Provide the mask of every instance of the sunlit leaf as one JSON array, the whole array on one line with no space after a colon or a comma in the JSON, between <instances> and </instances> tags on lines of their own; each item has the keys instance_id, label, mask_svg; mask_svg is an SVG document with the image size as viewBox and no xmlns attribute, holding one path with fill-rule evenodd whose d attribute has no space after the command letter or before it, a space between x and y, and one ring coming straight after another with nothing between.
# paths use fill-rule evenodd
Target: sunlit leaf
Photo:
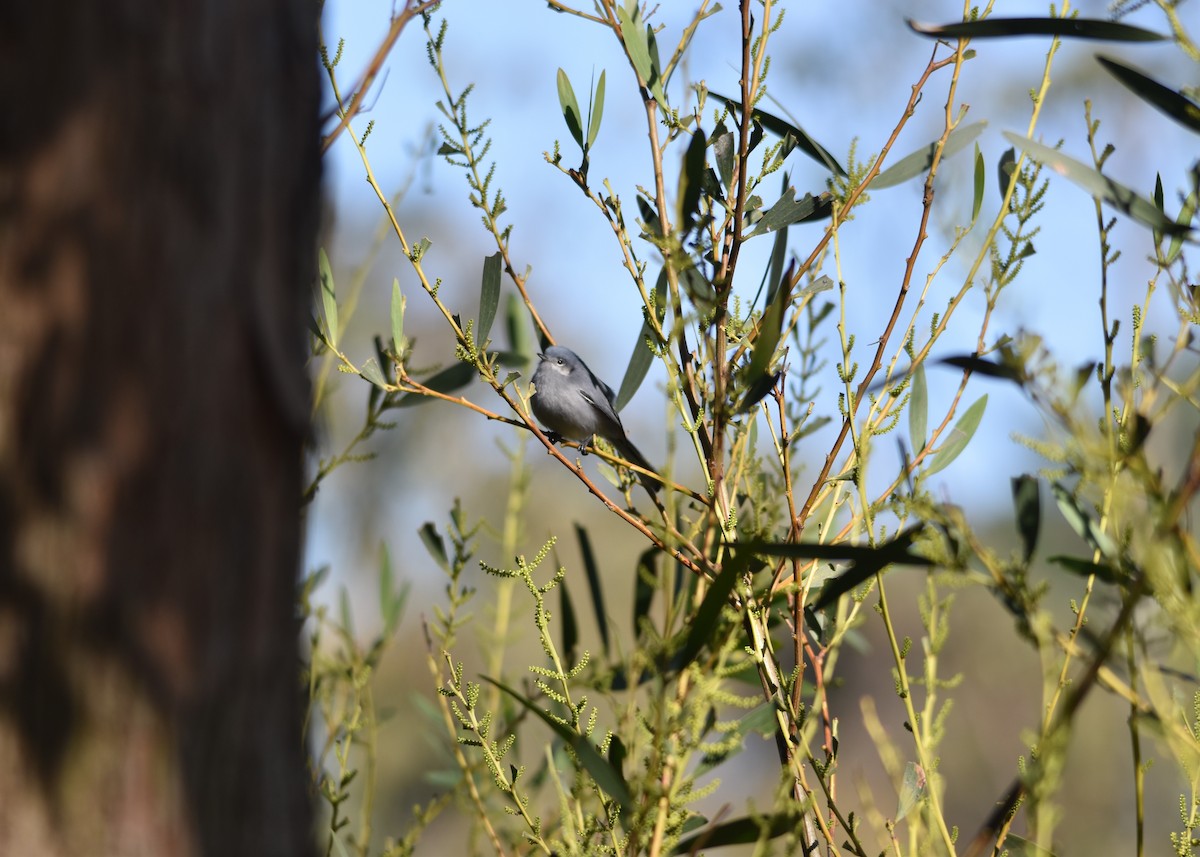
<instances>
[{"instance_id":1,"label":"sunlit leaf","mask_svg":"<svg viewBox=\"0 0 1200 857\"><path fill-rule=\"evenodd\" d=\"M1051 484L1052 492L1061 513L1071 527L1093 550L1097 550L1103 556L1113 562L1120 562L1120 552L1110 536L1104 532L1092 516L1083 509L1068 489L1060 483L1056 482Z\"/></svg>"},{"instance_id":2,"label":"sunlit leaf","mask_svg":"<svg viewBox=\"0 0 1200 857\"><path fill-rule=\"evenodd\" d=\"M971 219L973 223L979 215L984 197L986 177L986 167L982 153L977 142L975 148L974 187Z\"/></svg>"},{"instance_id":3,"label":"sunlit leaf","mask_svg":"<svg viewBox=\"0 0 1200 857\"><path fill-rule=\"evenodd\" d=\"M899 821L908 815L925 796L927 792L928 783L924 770L919 764L910 761L906 763L897 805L896 821Z\"/></svg>"},{"instance_id":4,"label":"sunlit leaf","mask_svg":"<svg viewBox=\"0 0 1200 857\"><path fill-rule=\"evenodd\" d=\"M485 345L497 312L501 287L502 260L501 253L499 251L485 258L482 277L478 326L475 335L475 342L481 350Z\"/></svg>"},{"instance_id":5,"label":"sunlit leaf","mask_svg":"<svg viewBox=\"0 0 1200 857\"><path fill-rule=\"evenodd\" d=\"M932 458L925 470L925 475L931 475L942 470L955 460L967 446L981 422L985 410L988 396L984 395L974 403L959 419L951 430L946 440Z\"/></svg>"},{"instance_id":6,"label":"sunlit leaf","mask_svg":"<svg viewBox=\"0 0 1200 857\"><path fill-rule=\"evenodd\" d=\"M319 248L319 280L323 311L325 322L325 335L330 346L336 346L338 335L338 316L334 281L330 264L324 248Z\"/></svg>"},{"instance_id":7,"label":"sunlit leaf","mask_svg":"<svg viewBox=\"0 0 1200 857\"><path fill-rule=\"evenodd\" d=\"M563 69L559 68L557 72L557 87L560 104L567 127L572 137L581 148L584 143L582 119L575 93L567 75Z\"/></svg>"},{"instance_id":8,"label":"sunlit leaf","mask_svg":"<svg viewBox=\"0 0 1200 857\"><path fill-rule=\"evenodd\" d=\"M591 105L591 113L587 141L587 148L591 149L598 135L600 129L604 106L605 94L605 71L602 70L596 86Z\"/></svg>"},{"instance_id":9,"label":"sunlit leaf","mask_svg":"<svg viewBox=\"0 0 1200 857\"><path fill-rule=\"evenodd\" d=\"M403 333L406 299L402 294L399 287L398 280L394 278L393 282L391 304L391 327L394 351L396 355L402 355L404 348L404 337Z\"/></svg>"},{"instance_id":10,"label":"sunlit leaf","mask_svg":"<svg viewBox=\"0 0 1200 857\"><path fill-rule=\"evenodd\" d=\"M912 375L910 400L908 405L910 438L914 452L918 453L925 447L927 436L928 398L927 382L923 365L918 365Z\"/></svg>"},{"instance_id":11,"label":"sunlit leaf","mask_svg":"<svg viewBox=\"0 0 1200 857\"><path fill-rule=\"evenodd\" d=\"M1004 136L1034 159L1067 178L1094 196L1100 198L1131 218L1153 229L1166 234L1176 234L1191 230L1172 221L1150 201L1088 166L1052 148L1009 132L1004 132Z\"/></svg>"},{"instance_id":12,"label":"sunlit leaf","mask_svg":"<svg viewBox=\"0 0 1200 857\"><path fill-rule=\"evenodd\" d=\"M937 144L935 141L897 161L890 167L882 171L871 184L871 188L884 188L900 184L912 178L925 174L931 168ZM988 124L985 120L963 127L957 127L949 136L943 149L943 159L949 158L976 139Z\"/></svg>"}]
</instances>

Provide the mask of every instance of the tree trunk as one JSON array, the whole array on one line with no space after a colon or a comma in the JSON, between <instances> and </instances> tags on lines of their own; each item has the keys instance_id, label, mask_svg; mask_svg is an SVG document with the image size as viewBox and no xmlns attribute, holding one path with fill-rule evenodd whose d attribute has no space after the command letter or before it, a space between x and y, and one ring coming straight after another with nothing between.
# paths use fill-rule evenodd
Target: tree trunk
<instances>
[{"instance_id":1,"label":"tree trunk","mask_svg":"<svg viewBox=\"0 0 1200 857\"><path fill-rule=\"evenodd\" d=\"M123 0L73 3L6 2L0 5L0 855L306 855L313 849L303 750L294 595L302 532L298 508L307 413L303 331L319 207L318 94L315 5L301 0Z\"/></svg>"}]
</instances>

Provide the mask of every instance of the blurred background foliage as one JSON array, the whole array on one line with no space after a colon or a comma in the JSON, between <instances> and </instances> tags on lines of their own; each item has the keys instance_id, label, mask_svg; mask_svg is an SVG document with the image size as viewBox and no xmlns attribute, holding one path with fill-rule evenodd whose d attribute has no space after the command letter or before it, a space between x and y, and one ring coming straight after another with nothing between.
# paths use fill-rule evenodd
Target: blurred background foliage
<instances>
[{"instance_id":1,"label":"blurred background foliage","mask_svg":"<svg viewBox=\"0 0 1200 857\"><path fill-rule=\"evenodd\" d=\"M880 622L873 589L849 620L856 589L810 620L837 636L837 665L812 749L836 748L837 806L857 816L866 853L964 852L1021 773L1037 767L1031 755L1069 650L1063 695L1085 683L1092 656L1140 694L1133 704L1104 686L1085 696L1050 770L1039 771L1005 846L1020 854L1025 835L1057 854L1164 852L1194 813L1196 645L1191 587L1197 567L1188 532L1196 457L1191 236L1157 221L1144 202L1187 224L1196 203L1195 49L1188 37L1188 3L1042 5L1007 3L999 10L894 1L879 5L750 3L756 35L770 22L763 145L746 163L757 173L782 116L821 143L849 176L798 150L758 190L768 210L785 183L842 204L897 126L903 126L886 163L896 180L874 181L802 281L796 273L829 228L829 213L747 241L727 302L737 320L766 315L786 261L798 334L763 352L770 373L788 366L787 397L812 430L789 448L801 501L817 478L842 426L838 398L862 379L904 283L913 285L900 330L916 311L914 346L873 398L900 389L897 427L844 474L848 494L884 495L953 404L961 441L934 473L931 454L876 510L887 529L868 533L858 497L812 518L804 542L886 544L902 522L926 522L916 556L936 559L938 572L906 567L886 576L889 622ZM549 633L559 650L627 657L640 644L636 580L649 542L603 506L526 430L405 391L394 358L416 379L472 380L452 393L518 422L474 368L437 302L477 331L495 288L486 264L501 233L539 319L618 389L647 319L611 227L566 171L574 168L593 191L619 197L650 288L673 245L638 238L638 188L657 196L636 63L609 30L550 5L446 1L422 18L418 5L327 4L322 14L329 90L329 225L314 308L314 384L317 406L305 598L312 662L314 777L337 833L318 833L331 854L538 852L487 831L464 788L463 767L473 770L499 828L512 824L472 746L455 745L436 691L458 667L469 682L485 674L525 694L546 650L523 580L491 574L550 548L531 579L545 585L562 566L572 607L548 591ZM741 87L742 21L737 3L709 4L665 91L646 90L686 119L705 85L704 132ZM714 823L789 806L769 717L717 771L722 785L688 808ZM631 438L678 483L706 496L704 477L670 397L673 379L657 359L622 416ZM495 300L491 337L518 402L532 373L537 325L506 270ZM954 704L937 720L935 805L911 777L914 752L892 647L903 642L919 710L927 693ZM748 473L733 495L741 538L790 539L780 482ZM512 754L535 775L557 733L486 681L482 704L522 735ZM482 129L479 184L472 190L438 126L454 131L445 110L467 87L468 126ZM990 254L985 239L1022 150L1046 163L1024 162L1013 198L1029 230ZM663 63L698 13L691 3L645 8ZM670 206L687 197L689 129L676 126L661 169ZM918 375L904 372L969 276L972 283ZM932 206L924 196L930 146L965 105L970 108L934 172ZM1058 41L1000 16L1095 20ZM594 690L603 736L635 694ZM852 566L831 559L803 568L810 607L824 582ZM622 506L614 471L588 456L583 471ZM703 332L708 283L688 291L687 325ZM962 55L930 77L907 123L902 118L924 69ZM989 15L998 32L929 28ZM758 419L757 453L771 458L770 416ZM589 122L597 81L605 87L602 122ZM484 188L498 226L468 200ZM1113 25L1162 33L1164 41L1142 41ZM722 175L719 146L708 140L707 164ZM1096 159L1121 187L1097 187ZM1175 102L1138 77L1136 70L1176 91ZM920 231L928 234L910 273L905 270ZM734 684L738 694L761 693L755 680ZM832 476L853 456L848 445L839 451ZM633 7L602 2L587 15ZM1091 193L1114 197L1099 214ZM634 486L635 508L654 511ZM771 626L787 646L787 621Z\"/></svg>"}]
</instances>

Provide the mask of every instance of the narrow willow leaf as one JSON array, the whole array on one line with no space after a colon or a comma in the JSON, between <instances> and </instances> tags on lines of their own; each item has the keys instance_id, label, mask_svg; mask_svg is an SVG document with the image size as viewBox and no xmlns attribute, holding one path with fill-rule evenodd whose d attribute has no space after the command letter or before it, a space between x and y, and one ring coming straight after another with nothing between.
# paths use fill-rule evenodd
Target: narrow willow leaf
<instances>
[{"instance_id":1,"label":"narrow willow leaf","mask_svg":"<svg viewBox=\"0 0 1200 857\"><path fill-rule=\"evenodd\" d=\"M590 109L591 113L587 138L586 149L591 150L600 129L604 106L605 94L605 71L602 70L595 89Z\"/></svg>"},{"instance_id":2,"label":"narrow willow leaf","mask_svg":"<svg viewBox=\"0 0 1200 857\"><path fill-rule=\"evenodd\" d=\"M404 348L404 337L403 333L406 304L406 299L402 294L398 283L398 279L394 278L392 290L391 307L391 328L394 352L397 356L402 355Z\"/></svg>"},{"instance_id":3,"label":"narrow willow leaf","mask_svg":"<svg viewBox=\"0 0 1200 857\"><path fill-rule=\"evenodd\" d=\"M1121 576L1113 566L1107 563L1097 563L1085 558L1062 555L1049 556L1048 561L1074 574L1085 577L1093 576L1107 583L1116 584L1121 582Z\"/></svg>"},{"instance_id":4,"label":"narrow willow leaf","mask_svg":"<svg viewBox=\"0 0 1200 857\"><path fill-rule=\"evenodd\" d=\"M682 162L677 192L677 201L676 220L681 235L685 235L690 231L698 213L703 185L705 162L706 136L698 127L693 133Z\"/></svg>"},{"instance_id":5,"label":"narrow willow leaf","mask_svg":"<svg viewBox=\"0 0 1200 857\"><path fill-rule=\"evenodd\" d=\"M826 581L812 607L814 611L821 611L843 594L860 585L890 565L933 566L933 562L927 558L911 552L911 546L916 537L923 532L923 526L919 525L903 531L890 541L874 547L860 545L803 543L748 543L743 547L756 553L798 559L816 559L830 562L849 561L851 565L839 575Z\"/></svg>"},{"instance_id":6,"label":"narrow willow leaf","mask_svg":"<svg viewBox=\"0 0 1200 857\"><path fill-rule=\"evenodd\" d=\"M928 394L924 365L918 365L913 372L909 405L909 420L910 440L915 454L924 449L927 440Z\"/></svg>"},{"instance_id":7,"label":"narrow willow leaf","mask_svg":"<svg viewBox=\"0 0 1200 857\"><path fill-rule=\"evenodd\" d=\"M501 287L502 260L499 250L497 252L485 258L483 267L478 325L475 334L475 341L478 348L482 349L486 346L487 340L497 312Z\"/></svg>"},{"instance_id":8,"label":"narrow willow leaf","mask_svg":"<svg viewBox=\"0 0 1200 857\"><path fill-rule=\"evenodd\" d=\"M871 184L871 188L884 188L894 186L926 173L932 165L937 143L934 141L899 160L890 167L882 171ZM943 151L943 159L949 158L975 140L986 127L987 121L980 121L964 127L957 128L948 136Z\"/></svg>"},{"instance_id":9,"label":"narrow willow leaf","mask_svg":"<svg viewBox=\"0 0 1200 857\"><path fill-rule=\"evenodd\" d=\"M1198 197L1195 190L1186 197L1176 221L1181 226L1189 226L1196 214ZM1182 231L1173 237L1165 257L1167 264L1172 264L1177 258L1182 248L1184 240L1184 235Z\"/></svg>"},{"instance_id":10,"label":"narrow willow leaf","mask_svg":"<svg viewBox=\"0 0 1200 857\"><path fill-rule=\"evenodd\" d=\"M621 35L627 53L642 83L649 87L652 81L653 73L646 30L641 25L641 17L639 9L635 6L632 11L622 8L617 9Z\"/></svg>"},{"instance_id":11,"label":"narrow willow leaf","mask_svg":"<svg viewBox=\"0 0 1200 857\"><path fill-rule=\"evenodd\" d=\"M818 198L806 193L800 201L795 199L795 188L789 187L776 203L764 213L754 229L747 237L752 237L782 228L793 223L822 219L829 216L831 209L831 196L823 191Z\"/></svg>"},{"instance_id":12,"label":"narrow willow leaf","mask_svg":"<svg viewBox=\"0 0 1200 857\"><path fill-rule=\"evenodd\" d=\"M731 130L715 135L712 147L721 181L728 194L732 196L734 192L732 185L735 151L735 135Z\"/></svg>"},{"instance_id":13,"label":"narrow willow leaf","mask_svg":"<svg viewBox=\"0 0 1200 857\"><path fill-rule=\"evenodd\" d=\"M574 526L591 595L593 609L601 637L602 644L605 655L609 654L610 646L608 623L600 574L587 531L579 523Z\"/></svg>"},{"instance_id":14,"label":"narrow willow leaf","mask_svg":"<svg viewBox=\"0 0 1200 857\"><path fill-rule=\"evenodd\" d=\"M457 363L444 369L422 382L424 386L441 393L450 393L467 385L475 376L476 372L473 365L465 363ZM424 403L431 400L429 396L419 393L407 393L397 401L397 407L408 407Z\"/></svg>"},{"instance_id":15,"label":"narrow willow leaf","mask_svg":"<svg viewBox=\"0 0 1200 857\"><path fill-rule=\"evenodd\" d=\"M971 221L975 221L979 215L984 197L986 177L986 167L982 153L976 141L975 149L974 188Z\"/></svg>"},{"instance_id":16,"label":"narrow willow leaf","mask_svg":"<svg viewBox=\"0 0 1200 857\"><path fill-rule=\"evenodd\" d=\"M674 855L704 853L708 850L730 845L749 844L772 839L792 833L803 823L803 814L795 809L787 809L768 816L748 816L716 824L680 841L670 853Z\"/></svg>"},{"instance_id":17,"label":"narrow willow leaf","mask_svg":"<svg viewBox=\"0 0 1200 857\"><path fill-rule=\"evenodd\" d=\"M1182 227L1170 219L1149 200L1098 172L1094 169L1052 148L1009 132L1004 132L1005 137L1033 158L1076 184L1094 196L1100 198L1131 218L1153 229L1172 235L1191 230L1187 227Z\"/></svg>"},{"instance_id":18,"label":"narrow willow leaf","mask_svg":"<svg viewBox=\"0 0 1200 857\"><path fill-rule=\"evenodd\" d=\"M387 387L387 381L382 372L375 358L369 358L360 366L360 376L372 384L381 389Z\"/></svg>"},{"instance_id":19,"label":"narrow willow leaf","mask_svg":"<svg viewBox=\"0 0 1200 857\"><path fill-rule=\"evenodd\" d=\"M906 763L897 805L896 821L902 820L925 796L927 792L927 780L923 767L910 761Z\"/></svg>"},{"instance_id":20,"label":"narrow willow leaf","mask_svg":"<svg viewBox=\"0 0 1200 857\"><path fill-rule=\"evenodd\" d=\"M1040 530L1040 495L1038 478L1026 474L1012 478L1012 489L1017 528L1023 544L1023 561L1029 563L1037 544Z\"/></svg>"},{"instance_id":21,"label":"narrow willow leaf","mask_svg":"<svg viewBox=\"0 0 1200 857\"><path fill-rule=\"evenodd\" d=\"M386 542L381 542L380 549L378 584L378 598L381 617L384 622L385 628L391 626L395 610L395 599L393 571L389 553Z\"/></svg>"},{"instance_id":22,"label":"narrow willow leaf","mask_svg":"<svg viewBox=\"0 0 1200 857\"><path fill-rule=\"evenodd\" d=\"M348 591L347 587L341 586L339 592L340 621L343 630L349 638L355 637L354 630L353 620Z\"/></svg>"},{"instance_id":23,"label":"narrow willow leaf","mask_svg":"<svg viewBox=\"0 0 1200 857\"><path fill-rule=\"evenodd\" d=\"M952 429L948 437L934 456L925 470L925 475L931 475L942 470L955 460L968 445L979 425L985 411L988 396L984 395L979 399L961 416Z\"/></svg>"},{"instance_id":24,"label":"narrow willow leaf","mask_svg":"<svg viewBox=\"0 0 1200 857\"><path fill-rule=\"evenodd\" d=\"M767 294L765 303L768 307L775 299L776 293L783 283L784 269L787 253L788 226L782 226L776 233L769 265L767 272ZM784 179L784 186L787 187L787 177L785 172Z\"/></svg>"},{"instance_id":25,"label":"narrow willow leaf","mask_svg":"<svg viewBox=\"0 0 1200 857\"><path fill-rule=\"evenodd\" d=\"M730 595L746 568L751 552L738 550L727 558L722 569L710 586L696 613L687 635L683 648L672 662L672 667L677 671L683 670L708 646L720 646L718 630L722 610L728 605Z\"/></svg>"},{"instance_id":26,"label":"narrow willow leaf","mask_svg":"<svg viewBox=\"0 0 1200 857\"><path fill-rule=\"evenodd\" d=\"M790 136L795 142L795 146L811 158L824 166L832 172L844 177L848 174L827 149L818 143L797 125L755 107L752 115L765 128L785 140ZM709 94L740 112L742 108L741 101L720 94L710 89Z\"/></svg>"},{"instance_id":27,"label":"narrow willow leaf","mask_svg":"<svg viewBox=\"0 0 1200 857\"><path fill-rule=\"evenodd\" d=\"M562 650L567 668L573 667L577 662L578 630L575 612L565 578L560 584L560 611L562 615L562 625L563 631Z\"/></svg>"},{"instance_id":28,"label":"narrow willow leaf","mask_svg":"<svg viewBox=\"0 0 1200 857\"><path fill-rule=\"evenodd\" d=\"M907 18L906 23L918 34L938 38L999 38L1029 36L1053 36L1068 38L1132 42L1162 41L1169 37L1142 28L1101 19L1069 18L1038 18L1028 17L992 18L941 25L926 25Z\"/></svg>"},{"instance_id":29,"label":"narrow willow leaf","mask_svg":"<svg viewBox=\"0 0 1200 857\"><path fill-rule=\"evenodd\" d=\"M329 260L323 247L319 249L319 279L325 326L325 334L328 344L335 348L338 336L338 316L334 281Z\"/></svg>"},{"instance_id":30,"label":"narrow willow leaf","mask_svg":"<svg viewBox=\"0 0 1200 857\"><path fill-rule=\"evenodd\" d=\"M481 677L503 691L544 722L560 737L576 756L598 786L623 808L622 817L631 817L631 794L621 772L602 756L589 739L573 730L557 718L552 717L534 703L503 683L486 676Z\"/></svg>"},{"instance_id":31,"label":"narrow willow leaf","mask_svg":"<svg viewBox=\"0 0 1200 857\"><path fill-rule=\"evenodd\" d=\"M443 571L449 572L450 566L443 539L432 522L427 522L418 530L422 542L431 556Z\"/></svg>"},{"instance_id":32,"label":"narrow willow leaf","mask_svg":"<svg viewBox=\"0 0 1200 857\"><path fill-rule=\"evenodd\" d=\"M643 322L628 365L613 404L614 409L618 412L623 409L637 391L647 375L653 361L654 355L647 345L647 340L653 337L653 332L645 321Z\"/></svg>"},{"instance_id":33,"label":"narrow willow leaf","mask_svg":"<svg viewBox=\"0 0 1200 857\"><path fill-rule=\"evenodd\" d=\"M527 322L524 304L515 293L510 293L506 301L506 325L509 339L510 351L520 360L511 365L527 365L533 360L534 350L533 339Z\"/></svg>"},{"instance_id":34,"label":"narrow willow leaf","mask_svg":"<svg viewBox=\"0 0 1200 857\"><path fill-rule=\"evenodd\" d=\"M1177 90L1172 89L1153 79L1133 67L1104 56L1097 56L1096 59L1121 83L1141 98L1193 132L1200 132L1200 106Z\"/></svg>"},{"instance_id":35,"label":"narrow willow leaf","mask_svg":"<svg viewBox=\"0 0 1200 857\"><path fill-rule=\"evenodd\" d=\"M636 636L641 637L643 624L642 620L648 616L658 582L658 566L656 561L659 553L658 549L652 548L644 552L639 558L634 576L633 621L632 627Z\"/></svg>"},{"instance_id":36,"label":"narrow willow leaf","mask_svg":"<svg viewBox=\"0 0 1200 857\"><path fill-rule=\"evenodd\" d=\"M1068 489L1060 483L1056 482L1051 484L1051 489L1061 514L1075 532L1093 549L1112 562L1120 562L1120 553L1116 545L1108 534L1104 532L1092 517L1081 507Z\"/></svg>"},{"instance_id":37,"label":"narrow willow leaf","mask_svg":"<svg viewBox=\"0 0 1200 857\"><path fill-rule=\"evenodd\" d=\"M567 127L572 137L581 148L584 146L583 128L580 110L573 88L565 71L560 67L557 72L557 87L560 104Z\"/></svg>"},{"instance_id":38,"label":"narrow willow leaf","mask_svg":"<svg viewBox=\"0 0 1200 857\"><path fill-rule=\"evenodd\" d=\"M1012 179L1016 164L1016 153L1014 148L1010 148L1003 153L998 163L997 168L999 190L1002 200L1007 193L1009 186L1012 182Z\"/></svg>"}]
</instances>

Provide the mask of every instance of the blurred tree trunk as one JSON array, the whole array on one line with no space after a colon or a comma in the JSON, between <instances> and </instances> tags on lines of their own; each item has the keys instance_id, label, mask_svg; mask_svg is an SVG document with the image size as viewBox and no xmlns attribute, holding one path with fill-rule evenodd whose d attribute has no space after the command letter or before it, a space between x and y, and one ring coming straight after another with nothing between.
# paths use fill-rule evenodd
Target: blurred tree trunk
<instances>
[{"instance_id":1,"label":"blurred tree trunk","mask_svg":"<svg viewBox=\"0 0 1200 857\"><path fill-rule=\"evenodd\" d=\"M0 12L0 855L304 855L312 851L301 721L294 591L299 560L302 453L307 414L303 327L319 208L317 5L301 0L126 0L74 3L3 2Z\"/></svg>"}]
</instances>

